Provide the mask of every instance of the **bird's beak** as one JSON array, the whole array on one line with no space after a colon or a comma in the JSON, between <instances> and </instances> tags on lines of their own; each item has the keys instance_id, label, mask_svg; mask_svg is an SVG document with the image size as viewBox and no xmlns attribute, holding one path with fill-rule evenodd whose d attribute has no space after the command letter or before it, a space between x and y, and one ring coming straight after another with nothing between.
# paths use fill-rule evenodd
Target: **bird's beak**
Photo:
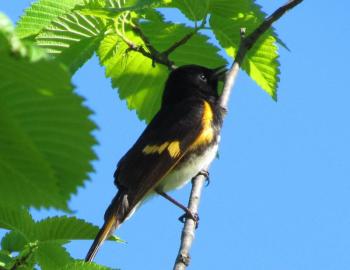
<instances>
[{"instance_id":1,"label":"bird's beak","mask_svg":"<svg viewBox=\"0 0 350 270\"><path fill-rule=\"evenodd\" d=\"M221 81L224 81L225 79L226 72L229 70L227 69L226 65L222 65L224 66L221 66L212 70L215 72L213 73L212 78L215 78Z\"/></svg>"}]
</instances>

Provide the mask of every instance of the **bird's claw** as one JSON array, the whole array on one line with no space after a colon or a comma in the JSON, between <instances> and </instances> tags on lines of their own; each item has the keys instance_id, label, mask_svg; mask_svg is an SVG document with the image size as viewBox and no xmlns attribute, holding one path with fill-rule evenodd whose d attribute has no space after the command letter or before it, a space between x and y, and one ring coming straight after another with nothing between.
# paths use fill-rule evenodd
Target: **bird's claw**
<instances>
[{"instance_id":1,"label":"bird's claw","mask_svg":"<svg viewBox=\"0 0 350 270\"><path fill-rule=\"evenodd\" d=\"M181 223L185 223L188 218L192 219L195 223L196 225L196 229L198 228L199 222L199 215L196 213L194 213L189 210L187 211L182 215L178 218Z\"/></svg>"},{"instance_id":2,"label":"bird's claw","mask_svg":"<svg viewBox=\"0 0 350 270\"><path fill-rule=\"evenodd\" d=\"M192 178L192 182L196 177L196 176L201 175L205 177L206 179L205 178L206 185L205 183L206 188L208 185L209 187L210 181L209 175L210 176L209 172L205 170L201 170L201 172L200 170L194 178Z\"/></svg>"}]
</instances>

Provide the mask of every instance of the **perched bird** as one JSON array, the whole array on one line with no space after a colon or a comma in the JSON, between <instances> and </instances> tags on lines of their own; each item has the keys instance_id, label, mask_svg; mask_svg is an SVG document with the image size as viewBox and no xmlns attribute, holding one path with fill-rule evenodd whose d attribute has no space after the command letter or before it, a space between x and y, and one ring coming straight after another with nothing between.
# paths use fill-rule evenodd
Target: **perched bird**
<instances>
[{"instance_id":1,"label":"perched bird","mask_svg":"<svg viewBox=\"0 0 350 270\"><path fill-rule=\"evenodd\" d=\"M166 81L160 109L135 143L119 162L114 174L115 184L119 189L105 213L105 221L86 256L85 261L92 261L101 245L114 231L122 223L131 216L141 203L147 198L155 194L159 194L181 207L191 218L196 219L196 213L192 213L186 208L166 194L169 190L180 188L195 176L213 160L217 153L219 138L219 133L222 123L223 110L218 103L218 81L223 78L226 71L225 67L210 69L196 65L186 65L173 70Z\"/></svg>"}]
</instances>

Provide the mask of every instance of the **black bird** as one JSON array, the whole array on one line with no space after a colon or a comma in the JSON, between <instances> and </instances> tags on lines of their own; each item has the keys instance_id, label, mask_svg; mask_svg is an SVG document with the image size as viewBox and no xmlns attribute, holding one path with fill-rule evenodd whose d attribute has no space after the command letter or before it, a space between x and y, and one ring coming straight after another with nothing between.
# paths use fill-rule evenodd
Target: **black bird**
<instances>
[{"instance_id":1,"label":"black bird","mask_svg":"<svg viewBox=\"0 0 350 270\"><path fill-rule=\"evenodd\" d=\"M162 100L161 108L133 146L121 159L114 174L115 184L119 189L105 213L105 221L94 241L85 259L87 261L92 261L101 245L114 231L122 223L129 218L143 201L150 196L160 194L185 210L190 217L196 219L196 214L191 212L165 193L171 190L181 187L208 165L216 156L219 140L219 133L222 123L223 110L218 103L218 81L223 78L226 71L225 67L211 69L196 65L186 65L173 70L170 74L166 82Z\"/></svg>"}]
</instances>

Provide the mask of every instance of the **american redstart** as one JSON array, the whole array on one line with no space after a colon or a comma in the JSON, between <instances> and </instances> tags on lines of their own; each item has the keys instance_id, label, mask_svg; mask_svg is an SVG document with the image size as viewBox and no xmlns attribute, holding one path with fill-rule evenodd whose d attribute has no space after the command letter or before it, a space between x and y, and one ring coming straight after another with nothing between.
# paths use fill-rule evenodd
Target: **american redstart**
<instances>
[{"instance_id":1,"label":"american redstart","mask_svg":"<svg viewBox=\"0 0 350 270\"><path fill-rule=\"evenodd\" d=\"M196 213L192 213L165 193L170 190L180 188L212 162L217 153L219 140L219 133L222 123L223 111L218 102L218 81L223 78L227 68L223 67L212 69L196 65L186 65L173 70L166 81L160 109L135 143L119 162L114 174L115 184L119 189L105 213L105 222L96 237L85 259L87 261L92 261L101 245L114 231L122 223L129 218L145 199L152 195L159 194L173 202L185 210L190 217L196 219Z\"/></svg>"}]
</instances>

